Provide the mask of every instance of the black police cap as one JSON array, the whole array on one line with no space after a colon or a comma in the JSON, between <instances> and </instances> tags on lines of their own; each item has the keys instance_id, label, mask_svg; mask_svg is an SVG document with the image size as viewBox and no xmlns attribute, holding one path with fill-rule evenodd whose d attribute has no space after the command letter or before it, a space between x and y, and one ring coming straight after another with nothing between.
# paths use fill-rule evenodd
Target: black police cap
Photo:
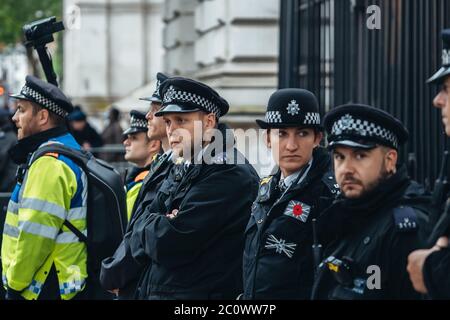
<instances>
[{"instance_id":1,"label":"black police cap","mask_svg":"<svg viewBox=\"0 0 450 320\"><path fill-rule=\"evenodd\" d=\"M442 49L442 65L440 69L430 78L427 81L427 83L434 84L438 84L442 82L446 77L450 75L450 29L444 29L441 33L441 37L443 46Z\"/></svg>"},{"instance_id":2,"label":"black police cap","mask_svg":"<svg viewBox=\"0 0 450 320\"><path fill-rule=\"evenodd\" d=\"M300 127L309 127L321 129L321 120L319 110L319 105L317 99L313 93L305 89L291 88L286 89L281 89L272 94L269 100L265 116L265 120L256 120L256 122L262 129L275 128Z\"/></svg>"},{"instance_id":3,"label":"black police cap","mask_svg":"<svg viewBox=\"0 0 450 320\"><path fill-rule=\"evenodd\" d=\"M220 96L216 91L207 85L189 78L177 77L173 77L165 81L160 88L160 95L162 98L162 109L155 114L155 116L161 116L168 113L186 113L198 111L203 111L207 113L214 113L218 119L229 111L229 105L227 101Z\"/></svg>"},{"instance_id":4,"label":"black police cap","mask_svg":"<svg viewBox=\"0 0 450 320\"><path fill-rule=\"evenodd\" d=\"M367 105L357 104L349 104L335 107L325 115L324 124L328 137L329 148L340 146L346 146L355 148L370 149L380 145L397 149L408 140L408 131L402 123L390 114L382 110Z\"/></svg>"},{"instance_id":5,"label":"black police cap","mask_svg":"<svg viewBox=\"0 0 450 320\"><path fill-rule=\"evenodd\" d=\"M159 94L159 89L162 83L169 78L169 77L164 74L160 72L158 72L156 78L156 88L152 96L148 97L145 97L138 99L141 100L159 103L161 104L162 102L161 96Z\"/></svg>"},{"instance_id":6,"label":"black police cap","mask_svg":"<svg viewBox=\"0 0 450 320\"><path fill-rule=\"evenodd\" d=\"M10 95L11 98L26 100L33 102L62 117L65 118L74 110L71 102L59 88L36 77L28 75L25 84L22 88L20 93Z\"/></svg>"},{"instance_id":7,"label":"black police cap","mask_svg":"<svg viewBox=\"0 0 450 320\"><path fill-rule=\"evenodd\" d=\"M147 132L148 130L148 124L146 118L146 114L136 110L131 110L130 113L130 127L123 132L123 136L124 135L132 134L140 132Z\"/></svg>"}]
</instances>

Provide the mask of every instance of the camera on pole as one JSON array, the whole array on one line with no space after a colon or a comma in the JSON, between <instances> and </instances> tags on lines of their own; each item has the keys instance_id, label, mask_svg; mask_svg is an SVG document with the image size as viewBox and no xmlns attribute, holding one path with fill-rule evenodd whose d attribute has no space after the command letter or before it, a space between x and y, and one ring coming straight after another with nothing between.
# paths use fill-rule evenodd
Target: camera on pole
<instances>
[{"instance_id":1,"label":"camera on pole","mask_svg":"<svg viewBox=\"0 0 450 320\"><path fill-rule=\"evenodd\" d=\"M57 77L53 67L51 56L47 50L46 45L54 41L53 33L55 33L64 30L64 26L62 21L56 23L56 17L50 17L44 19L38 20L25 25L22 28L26 39L25 44L28 47L33 47L37 51L46 77L48 82L58 86Z\"/></svg>"}]
</instances>

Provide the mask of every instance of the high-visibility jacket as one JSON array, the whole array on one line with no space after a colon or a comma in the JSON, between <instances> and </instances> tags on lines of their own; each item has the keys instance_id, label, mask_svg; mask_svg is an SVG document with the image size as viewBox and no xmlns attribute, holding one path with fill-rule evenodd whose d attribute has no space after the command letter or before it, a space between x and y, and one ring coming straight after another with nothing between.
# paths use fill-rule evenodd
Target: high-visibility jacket
<instances>
[{"instance_id":1,"label":"high-visibility jacket","mask_svg":"<svg viewBox=\"0 0 450 320\"><path fill-rule=\"evenodd\" d=\"M136 201L143 183L143 181L148 174L150 170L146 169L142 171L141 171L131 182L126 185L126 193L127 211L127 215L128 221L130 221Z\"/></svg>"},{"instance_id":2,"label":"high-visibility jacket","mask_svg":"<svg viewBox=\"0 0 450 320\"><path fill-rule=\"evenodd\" d=\"M68 158L62 155L52 153L41 157L32 163L25 175L22 183L18 182L14 190L8 206L4 228L1 252L3 272L2 276L4 285L20 293L26 300L37 299L53 265L57 275L61 299L71 299L79 292L84 290L87 276L87 252L86 245L79 241L78 237L62 224L67 220L87 236L86 220L87 206L87 178L84 172ZM75 149L81 149L71 134L65 134L49 140L58 142Z\"/></svg>"}]
</instances>

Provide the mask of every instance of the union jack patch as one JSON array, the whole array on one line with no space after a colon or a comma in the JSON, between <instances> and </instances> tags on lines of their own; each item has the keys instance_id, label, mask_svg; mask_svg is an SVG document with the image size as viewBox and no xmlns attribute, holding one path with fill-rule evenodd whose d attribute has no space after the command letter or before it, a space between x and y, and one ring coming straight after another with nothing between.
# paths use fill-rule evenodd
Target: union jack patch
<instances>
[{"instance_id":1,"label":"union jack patch","mask_svg":"<svg viewBox=\"0 0 450 320\"><path fill-rule=\"evenodd\" d=\"M305 224L307 220L311 210L311 206L308 205L299 201L293 200L291 200L286 208L283 214L294 218L303 222Z\"/></svg>"},{"instance_id":2,"label":"union jack patch","mask_svg":"<svg viewBox=\"0 0 450 320\"><path fill-rule=\"evenodd\" d=\"M285 253L288 258L292 258L293 255L295 251L297 244L293 243L288 243L283 239L277 239L274 235L270 234L267 239L265 246L265 248L269 250L273 249L278 253L280 254Z\"/></svg>"}]
</instances>

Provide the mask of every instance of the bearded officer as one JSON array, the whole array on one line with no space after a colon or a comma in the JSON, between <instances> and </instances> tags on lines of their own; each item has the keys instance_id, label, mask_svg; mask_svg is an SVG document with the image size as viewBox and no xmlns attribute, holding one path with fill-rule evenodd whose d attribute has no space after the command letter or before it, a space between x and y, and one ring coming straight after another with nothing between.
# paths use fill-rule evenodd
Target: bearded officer
<instances>
[{"instance_id":1,"label":"bearded officer","mask_svg":"<svg viewBox=\"0 0 450 320\"><path fill-rule=\"evenodd\" d=\"M10 200L4 228L1 255L4 284L7 288L7 298L33 300L37 299L66 300L82 297L86 291L87 265L87 251L85 243L81 242L76 235L63 225L66 220L82 232L87 233L86 217L87 209L87 176L70 158L54 153L46 154L29 165L33 153L41 146L51 143L58 143L80 151L80 146L68 131L65 119L73 109L72 104L60 89L33 76L27 76L25 84L20 93L10 96L17 99L17 109L13 120L18 129L18 143L10 150L10 154L15 162L21 166L17 178L17 183Z\"/></svg>"},{"instance_id":2,"label":"bearded officer","mask_svg":"<svg viewBox=\"0 0 450 320\"><path fill-rule=\"evenodd\" d=\"M408 254L422 245L419 234L419 227L424 221L424 213L408 204L411 199L411 182L407 174L405 166L397 166L398 150L407 140L408 132L401 122L382 110L368 106L351 104L335 108L325 116L324 122L328 137L329 147L332 151L336 179L341 188L342 195L324 213L319 225L319 239L328 239L323 261L320 267L313 289L313 299L359 300L368 299L416 299L420 296L414 291L406 271L406 262Z\"/></svg>"},{"instance_id":3,"label":"bearded officer","mask_svg":"<svg viewBox=\"0 0 450 320\"><path fill-rule=\"evenodd\" d=\"M130 243L132 256L140 261L147 261L147 267L140 282L139 298L152 300L167 299L233 299L241 292L243 235L250 213L252 201L256 197L258 177L253 168L233 146L232 133L218 120L228 112L229 105L217 92L208 86L195 80L179 77L167 79L162 85L160 91L164 107L155 115L163 118L166 125L166 130L173 153L178 157L166 180L159 190L154 202L145 209L146 221L135 224Z\"/></svg>"}]
</instances>

